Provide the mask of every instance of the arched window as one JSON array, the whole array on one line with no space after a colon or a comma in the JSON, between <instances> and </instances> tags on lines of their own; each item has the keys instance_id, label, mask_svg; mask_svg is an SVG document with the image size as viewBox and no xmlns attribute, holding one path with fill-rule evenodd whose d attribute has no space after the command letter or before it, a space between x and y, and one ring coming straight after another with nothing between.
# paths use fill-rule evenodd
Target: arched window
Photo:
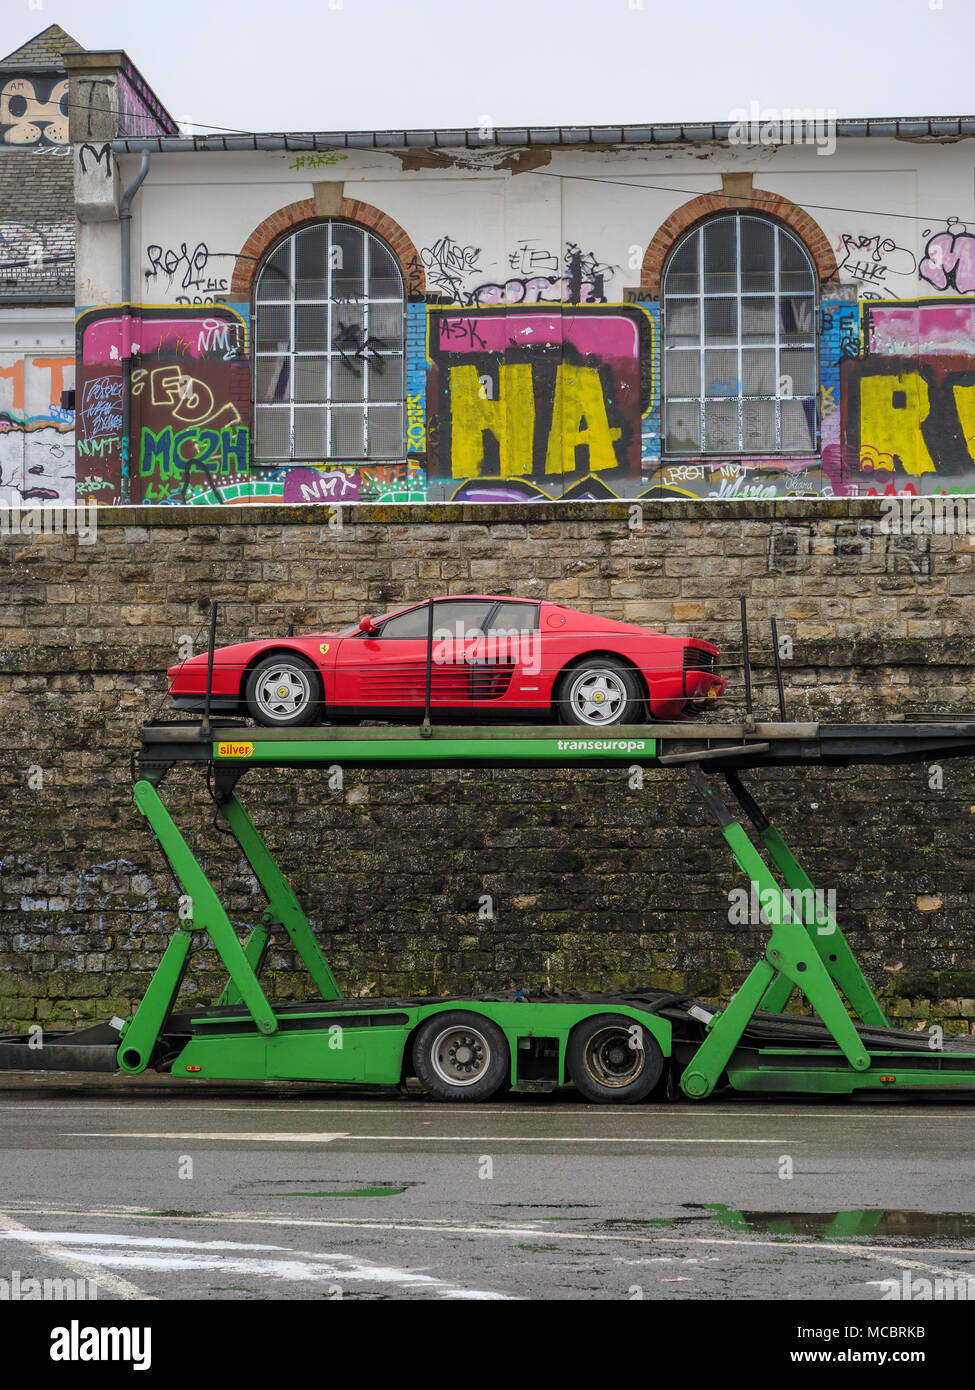
<instances>
[{"instance_id":1,"label":"arched window","mask_svg":"<svg viewBox=\"0 0 975 1390\"><path fill-rule=\"evenodd\" d=\"M663 451L666 456L722 454L781 454L815 452L817 445L817 279L811 259L799 239L780 225L760 216L737 213L717 216L693 228L677 242L668 259L662 281L663 317Z\"/></svg>"},{"instance_id":2,"label":"arched window","mask_svg":"<svg viewBox=\"0 0 975 1390\"><path fill-rule=\"evenodd\" d=\"M404 278L394 254L377 235L353 223L332 219L304 227L276 245L256 276L253 329L254 357L254 458L263 463L319 460L350 461L400 458L405 452L404 346L405 334Z\"/></svg>"}]
</instances>

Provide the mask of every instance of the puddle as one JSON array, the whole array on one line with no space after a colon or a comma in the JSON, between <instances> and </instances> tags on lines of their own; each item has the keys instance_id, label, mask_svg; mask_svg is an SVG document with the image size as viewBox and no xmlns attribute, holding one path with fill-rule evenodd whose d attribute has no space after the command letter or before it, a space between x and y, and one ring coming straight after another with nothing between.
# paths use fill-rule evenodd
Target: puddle
<instances>
[{"instance_id":1,"label":"puddle","mask_svg":"<svg viewBox=\"0 0 975 1390\"><path fill-rule=\"evenodd\" d=\"M242 1184L240 1188L234 1190L234 1195L245 1196L252 1196L254 1189L259 1189L262 1197L370 1198L400 1195L410 1188L419 1184L409 1181L401 1185L383 1183L367 1186L343 1189L318 1189L312 1188L283 1190L283 1180L259 1180ZM314 1183L316 1178L303 1180ZM299 1178L290 1181L303 1181ZM320 1174L316 1180L321 1180Z\"/></svg>"},{"instance_id":2,"label":"puddle","mask_svg":"<svg viewBox=\"0 0 975 1390\"><path fill-rule=\"evenodd\" d=\"M806 1236L828 1241L868 1237L919 1240L954 1240L975 1239L975 1213L933 1213L892 1209L855 1209L827 1213L763 1212L733 1209L720 1204L706 1204L696 1208L702 1216L714 1219L729 1229L759 1233ZM693 1218L677 1218L676 1225Z\"/></svg>"},{"instance_id":3,"label":"puddle","mask_svg":"<svg viewBox=\"0 0 975 1390\"><path fill-rule=\"evenodd\" d=\"M509 1202L498 1204L501 1209L552 1210L566 1209L581 1210L597 1206L599 1204L591 1203L567 1202L557 1203L552 1202L546 1203L527 1203Z\"/></svg>"},{"instance_id":4,"label":"puddle","mask_svg":"<svg viewBox=\"0 0 975 1390\"><path fill-rule=\"evenodd\" d=\"M390 1187L370 1187L350 1190L316 1191L294 1191L276 1192L272 1194L276 1197L329 1197L333 1198L354 1197L377 1197L391 1195L399 1195L406 1191L405 1187Z\"/></svg>"},{"instance_id":5,"label":"puddle","mask_svg":"<svg viewBox=\"0 0 975 1390\"><path fill-rule=\"evenodd\" d=\"M166 1209L168 1210L137 1211L135 1215L149 1217L184 1218L195 1217L206 1217L210 1215L210 1212L178 1209Z\"/></svg>"}]
</instances>

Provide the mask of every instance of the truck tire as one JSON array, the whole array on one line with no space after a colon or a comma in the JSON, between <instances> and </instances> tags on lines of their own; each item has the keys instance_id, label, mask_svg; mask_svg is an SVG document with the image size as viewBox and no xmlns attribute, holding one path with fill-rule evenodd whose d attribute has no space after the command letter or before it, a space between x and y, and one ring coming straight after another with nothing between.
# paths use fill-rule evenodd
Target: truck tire
<instances>
[{"instance_id":1,"label":"truck tire","mask_svg":"<svg viewBox=\"0 0 975 1390\"><path fill-rule=\"evenodd\" d=\"M488 1100L500 1089L510 1070L510 1051L503 1032L490 1020L480 1014L457 1010L434 1014L422 1025L415 1039L413 1050L414 1072L426 1091L437 1100L473 1103Z\"/></svg>"},{"instance_id":2,"label":"truck tire","mask_svg":"<svg viewBox=\"0 0 975 1390\"><path fill-rule=\"evenodd\" d=\"M647 1029L627 1016L605 1014L592 1017L577 1025L570 1036L566 1054L567 1071L577 1090L589 1101L613 1104L634 1104L643 1101L659 1083L664 1071L665 1059L657 1041Z\"/></svg>"}]
</instances>

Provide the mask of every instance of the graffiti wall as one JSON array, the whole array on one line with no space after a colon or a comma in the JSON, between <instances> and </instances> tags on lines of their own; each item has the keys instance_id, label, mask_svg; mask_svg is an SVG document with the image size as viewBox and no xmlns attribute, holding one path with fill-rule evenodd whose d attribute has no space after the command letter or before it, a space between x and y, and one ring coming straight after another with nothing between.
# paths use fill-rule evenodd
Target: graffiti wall
<instances>
[{"instance_id":1,"label":"graffiti wall","mask_svg":"<svg viewBox=\"0 0 975 1390\"><path fill-rule=\"evenodd\" d=\"M930 224L896 211L890 223L845 208L842 190L820 208L819 299L804 298L803 369L815 359L815 378L802 389L804 452L668 455L662 343L665 307L640 280L644 257L674 210L639 221L641 199L597 207L580 179L571 209L555 183L509 188L460 178L421 198L396 185L405 168L368 190L374 229L395 250L403 281L374 294L354 268L333 294L311 290L325 273L297 250L258 309L264 337L252 351L249 308L242 302L242 262L260 265L286 224L276 210L233 216L230 198L195 186L145 185L137 282L146 302L128 318L119 307L79 312L76 466L78 494L115 502L226 504L274 499L287 503L537 502L566 499L734 499L975 491L975 226L953 216ZM715 327L717 344L700 343L716 382L744 381L746 341ZM358 154L313 156L323 206L359 171ZM272 445L296 460L254 456L273 437L254 430L253 399L292 406ZM752 399L788 398L789 376L745 397L740 437L763 432L746 418ZM280 155L299 197L313 157ZM772 304L773 316L790 313L785 289ZM386 197L397 202L398 223L379 206ZM390 426L392 402L402 410L402 428ZM253 239L262 214L271 239ZM362 401L355 431L342 425ZM399 451L400 457L383 457L383 438ZM878 203L902 196L892 183ZM351 370L331 375L336 359Z\"/></svg>"},{"instance_id":2,"label":"graffiti wall","mask_svg":"<svg viewBox=\"0 0 975 1390\"><path fill-rule=\"evenodd\" d=\"M247 318L242 306L141 308L131 320L132 458L124 457L125 320L119 308L82 311L78 318L77 492L115 503L123 496L123 476L132 502L416 502L439 499L480 502L646 498L758 498L975 491L975 298L947 297L928 300L823 301L820 307L820 453L796 456L664 458L660 450L660 379L656 304L411 305L406 346L406 458L381 462L325 460L274 468L255 466L250 455L250 365ZM10 407L21 378L6 370ZM62 433L71 428L66 416L45 423ZM29 427L38 432L45 422L35 413Z\"/></svg>"},{"instance_id":3,"label":"graffiti wall","mask_svg":"<svg viewBox=\"0 0 975 1390\"><path fill-rule=\"evenodd\" d=\"M429 476L453 481L456 496L474 500L527 495L518 485L526 482L544 495L553 485L559 494L592 478L601 489L638 484L641 472L641 421L652 407L653 319L639 306L536 305L519 308L434 309L428 315L427 469Z\"/></svg>"},{"instance_id":4,"label":"graffiti wall","mask_svg":"<svg viewBox=\"0 0 975 1390\"><path fill-rule=\"evenodd\" d=\"M871 301L861 306L861 352L841 362L841 403L842 437L840 471L847 491L869 494L874 491L929 493L975 491L975 299L942 299L892 303ZM956 258L953 273L962 267Z\"/></svg>"},{"instance_id":5,"label":"graffiti wall","mask_svg":"<svg viewBox=\"0 0 975 1390\"><path fill-rule=\"evenodd\" d=\"M53 73L15 74L0 76L0 144L9 147L39 147L64 145L68 142L69 84L66 75Z\"/></svg>"},{"instance_id":6,"label":"graffiti wall","mask_svg":"<svg viewBox=\"0 0 975 1390\"><path fill-rule=\"evenodd\" d=\"M85 309L79 313L76 326L79 367L77 394L77 492L107 504L129 499L133 504L188 501L202 489L221 502L226 492L238 501L250 480L249 437L250 394L247 314L217 305L202 309L134 307L130 314L115 306L104 309ZM131 429L125 430L124 409L127 385L131 404Z\"/></svg>"},{"instance_id":7,"label":"graffiti wall","mask_svg":"<svg viewBox=\"0 0 975 1390\"><path fill-rule=\"evenodd\" d=\"M74 412L62 404L63 393L70 390L74 382L74 357L70 355L36 355L15 351L0 351L0 503L7 505L28 503L35 505L74 500Z\"/></svg>"}]
</instances>

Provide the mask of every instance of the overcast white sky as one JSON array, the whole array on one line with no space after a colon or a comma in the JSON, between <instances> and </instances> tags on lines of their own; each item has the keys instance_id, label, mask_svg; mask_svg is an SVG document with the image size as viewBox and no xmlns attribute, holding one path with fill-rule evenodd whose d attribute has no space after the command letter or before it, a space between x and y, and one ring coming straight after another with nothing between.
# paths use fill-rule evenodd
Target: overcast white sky
<instances>
[{"instance_id":1,"label":"overcast white sky","mask_svg":"<svg viewBox=\"0 0 975 1390\"><path fill-rule=\"evenodd\" d=\"M54 21L88 48L124 48L176 119L191 118L201 127L275 131L622 122L721 120L753 101L770 108L809 107L835 110L839 116L969 114L974 106L975 0L600 0L164 0L39 0L0 0L0 54L11 50Z\"/></svg>"}]
</instances>

